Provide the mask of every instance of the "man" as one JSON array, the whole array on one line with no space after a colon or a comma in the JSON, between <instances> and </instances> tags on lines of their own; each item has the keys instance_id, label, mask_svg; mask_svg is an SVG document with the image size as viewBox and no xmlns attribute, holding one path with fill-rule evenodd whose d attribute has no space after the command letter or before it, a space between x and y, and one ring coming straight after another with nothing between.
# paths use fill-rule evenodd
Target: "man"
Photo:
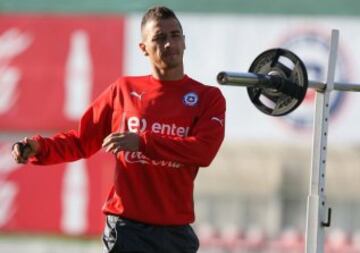
<instances>
[{"instance_id":1,"label":"man","mask_svg":"<svg viewBox=\"0 0 360 253\"><path fill-rule=\"evenodd\" d=\"M168 252L172 253L183 252L196 252L199 246L198 239L189 224L194 221L193 184L199 168L208 166L215 156L224 138L225 101L219 89L201 84L184 74L183 55L185 48L185 39L181 25L173 11L165 7L155 7L148 10L143 17L141 25L141 40L139 46L144 55L149 58L152 70L150 76L122 77L115 82L96 99L81 118L79 129L57 134L50 138L35 136L14 144L12 153L15 160L20 163L30 162L34 164L50 164L73 161L90 156L102 148L115 154L116 162L114 183L103 209L107 217L103 238L104 252Z\"/></svg>"}]
</instances>

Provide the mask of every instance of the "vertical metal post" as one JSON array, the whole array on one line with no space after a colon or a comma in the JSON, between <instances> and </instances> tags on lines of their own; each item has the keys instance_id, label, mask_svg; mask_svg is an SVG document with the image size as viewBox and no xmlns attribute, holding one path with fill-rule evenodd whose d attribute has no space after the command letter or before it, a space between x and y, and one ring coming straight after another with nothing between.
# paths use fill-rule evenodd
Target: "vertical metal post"
<instances>
[{"instance_id":1,"label":"vertical metal post","mask_svg":"<svg viewBox=\"0 0 360 253\"><path fill-rule=\"evenodd\" d=\"M330 110L329 105L330 94L334 87L334 81L339 35L339 30L332 30L328 68L326 87L323 91L316 93L316 103L314 123L312 154L312 160L310 180L309 193L307 203L307 216L305 240L305 253L324 253L324 236L325 216L325 181L326 159L327 147L328 127Z\"/></svg>"}]
</instances>

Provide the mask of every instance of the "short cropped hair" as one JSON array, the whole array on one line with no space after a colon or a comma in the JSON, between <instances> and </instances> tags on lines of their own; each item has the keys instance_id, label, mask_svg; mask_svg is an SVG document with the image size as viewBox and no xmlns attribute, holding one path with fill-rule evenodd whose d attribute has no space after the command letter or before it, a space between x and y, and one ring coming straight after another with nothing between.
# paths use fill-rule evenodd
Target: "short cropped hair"
<instances>
[{"instance_id":1,"label":"short cropped hair","mask_svg":"<svg viewBox=\"0 0 360 253\"><path fill-rule=\"evenodd\" d=\"M144 27L148 21L154 20L156 21L168 19L176 19L179 24L181 31L182 29L182 27L180 22L175 14L173 10L164 6L154 6L146 11L142 18L141 25L141 29L142 31Z\"/></svg>"}]
</instances>

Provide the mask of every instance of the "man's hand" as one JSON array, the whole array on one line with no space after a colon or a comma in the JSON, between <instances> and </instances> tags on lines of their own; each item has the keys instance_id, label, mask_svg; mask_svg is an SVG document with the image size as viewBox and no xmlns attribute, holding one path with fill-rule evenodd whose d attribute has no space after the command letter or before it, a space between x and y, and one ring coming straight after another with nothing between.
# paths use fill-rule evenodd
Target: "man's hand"
<instances>
[{"instance_id":1,"label":"man's hand","mask_svg":"<svg viewBox=\"0 0 360 253\"><path fill-rule=\"evenodd\" d=\"M138 151L139 149L139 145L140 139L138 135L138 134L130 132L127 132L123 133L113 133L107 136L104 140L102 146L105 150L107 152L111 152L115 154L116 154L120 151Z\"/></svg>"},{"instance_id":2,"label":"man's hand","mask_svg":"<svg viewBox=\"0 0 360 253\"><path fill-rule=\"evenodd\" d=\"M34 156L39 152L40 146L38 142L26 137L23 141L17 142L12 146L12 155L14 159L17 163L21 163L23 164L27 163L28 159Z\"/></svg>"}]
</instances>

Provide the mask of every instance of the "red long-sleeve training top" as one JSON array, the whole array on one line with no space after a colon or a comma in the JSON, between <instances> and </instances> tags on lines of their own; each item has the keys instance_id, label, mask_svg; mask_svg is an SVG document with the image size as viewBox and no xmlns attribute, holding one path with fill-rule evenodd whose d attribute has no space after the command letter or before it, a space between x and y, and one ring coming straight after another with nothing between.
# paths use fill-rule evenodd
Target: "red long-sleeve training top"
<instances>
[{"instance_id":1,"label":"red long-sleeve training top","mask_svg":"<svg viewBox=\"0 0 360 253\"><path fill-rule=\"evenodd\" d=\"M40 153L30 161L35 164L51 164L74 161L83 158L87 158L99 150L105 137L112 132L137 132L140 137L140 152L119 152L116 158L116 163L114 184L109 194L103 209L104 213L117 215L144 223L166 225L179 225L194 222L193 190L194 182L199 167L205 167L209 165L215 156L224 138L225 110L225 100L218 88L204 85L186 76L180 81L159 81L150 76L139 77L122 77L107 88L91 105L82 117L80 122L78 131L73 130L47 138L39 136L34 137L40 144Z\"/></svg>"}]
</instances>

